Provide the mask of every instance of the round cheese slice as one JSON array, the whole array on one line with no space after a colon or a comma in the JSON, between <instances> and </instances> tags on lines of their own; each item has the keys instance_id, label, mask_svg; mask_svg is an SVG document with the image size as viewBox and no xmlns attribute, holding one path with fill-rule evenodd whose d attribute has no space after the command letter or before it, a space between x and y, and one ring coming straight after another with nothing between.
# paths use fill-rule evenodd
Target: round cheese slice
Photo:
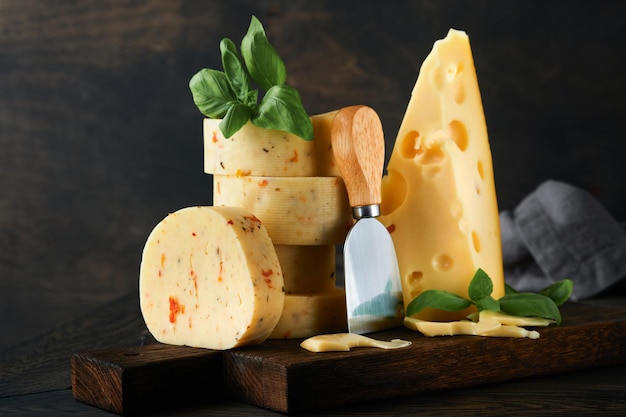
<instances>
[{"instance_id":1,"label":"round cheese slice","mask_svg":"<svg viewBox=\"0 0 626 417\"><path fill-rule=\"evenodd\" d=\"M290 294L285 296L283 312L279 321L269 338L278 339L305 338L321 334L347 332L347 314L344 288L337 288L327 293L311 294Z\"/></svg>"},{"instance_id":2,"label":"round cheese slice","mask_svg":"<svg viewBox=\"0 0 626 417\"><path fill-rule=\"evenodd\" d=\"M336 266L335 262L336 254L334 245L317 246L285 245L275 245L275 249L280 263L283 275L286 294L322 293L326 292L333 291L336 285Z\"/></svg>"},{"instance_id":3,"label":"round cheese slice","mask_svg":"<svg viewBox=\"0 0 626 417\"><path fill-rule=\"evenodd\" d=\"M314 140L305 140L287 132L260 128L249 122L228 139L224 137L219 127L221 119L204 119L204 171L209 174L230 175L279 176L338 176L338 171L334 161L329 128L336 111L318 115L311 116L314 132Z\"/></svg>"},{"instance_id":4,"label":"round cheese slice","mask_svg":"<svg viewBox=\"0 0 626 417\"><path fill-rule=\"evenodd\" d=\"M170 214L153 229L144 247L140 270L140 306L146 325L153 336L162 343L222 350L244 345L261 343L270 335L280 318L284 302L284 285L282 271L272 243L262 222L248 211L239 207L189 207Z\"/></svg>"},{"instance_id":5,"label":"round cheese slice","mask_svg":"<svg viewBox=\"0 0 626 417\"><path fill-rule=\"evenodd\" d=\"M345 186L341 177L274 177L214 175L213 205L237 206L244 207L254 214L263 222L274 244L279 245L334 245L343 243L353 220Z\"/></svg>"}]
</instances>

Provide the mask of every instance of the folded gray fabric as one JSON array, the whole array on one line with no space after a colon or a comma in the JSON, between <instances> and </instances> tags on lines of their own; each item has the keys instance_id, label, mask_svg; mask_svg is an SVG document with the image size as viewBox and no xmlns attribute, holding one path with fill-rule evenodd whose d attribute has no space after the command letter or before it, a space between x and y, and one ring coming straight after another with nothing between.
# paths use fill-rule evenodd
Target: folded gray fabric
<instances>
[{"instance_id":1,"label":"folded gray fabric","mask_svg":"<svg viewBox=\"0 0 626 417\"><path fill-rule=\"evenodd\" d=\"M623 227L586 191L565 183L550 180L543 183L520 203L513 212L505 211L500 213L505 281L518 291L536 292L559 280L570 279L574 282L571 300L576 301L594 296L626 277L626 234Z\"/></svg>"}]
</instances>

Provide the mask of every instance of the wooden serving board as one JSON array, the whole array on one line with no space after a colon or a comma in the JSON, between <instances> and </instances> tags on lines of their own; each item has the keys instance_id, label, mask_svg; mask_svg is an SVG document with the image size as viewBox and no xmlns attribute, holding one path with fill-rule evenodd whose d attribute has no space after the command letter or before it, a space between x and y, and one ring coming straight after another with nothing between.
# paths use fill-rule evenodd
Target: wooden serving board
<instances>
[{"instance_id":1,"label":"wooden serving board","mask_svg":"<svg viewBox=\"0 0 626 417\"><path fill-rule=\"evenodd\" d=\"M300 340L269 340L259 345L223 351L217 351L152 344L124 349L75 354L72 358L72 391L77 400L120 414L130 414L148 411L153 407L174 406L213 399L225 395L262 407L285 413L297 413L357 402L411 395L594 367L607 366L626 362L626 308L611 308L569 303L561 308L563 320L562 325L539 329L541 337L537 340L468 336L427 338L404 327L369 335L382 340L398 338L412 341L411 347L394 350L356 348L349 352L311 353L299 347Z\"/></svg>"}]
</instances>

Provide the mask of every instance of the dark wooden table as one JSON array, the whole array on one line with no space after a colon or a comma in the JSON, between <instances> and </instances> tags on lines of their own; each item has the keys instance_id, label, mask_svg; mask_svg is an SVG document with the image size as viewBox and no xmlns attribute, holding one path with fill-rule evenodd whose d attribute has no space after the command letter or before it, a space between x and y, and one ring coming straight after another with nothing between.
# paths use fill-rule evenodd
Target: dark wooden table
<instances>
[{"instance_id":1,"label":"dark wooden table","mask_svg":"<svg viewBox=\"0 0 626 417\"><path fill-rule=\"evenodd\" d=\"M61 325L31 340L0 352L0 415L79 415L83 416L114 415L97 408L77 402L71 395L70 358L73 353L116 347L139 345L144 326L139 309L137 294L132 293L120 298L79 319ZM385 401L364 403L328 410L311 415L341 416L350 415L572 415L624 415L626 411L626 364L614 367L592 369L501 383ZM166 411L150 415L238 416L281 415L250 405L226 399L205 405ZM585 302L611 306L626 306L626 298L602 298ZM554 360L558 360L558 352L554 352Z\"/></svg>"},{"instance_id":2,"label":"dark wooden table","mask_svg":"<svg viewBox=\"0 0 626 417\"><path fill-rule=\"evenodd\" d=\"M135 293L124 296L83 316L88 311L135 288L141 251L150 229L172 209L211 202L211 179L202 172L202 118L193 104L186 83L203 66L219 68L218 44L221 37L241 38L252 14L260 18L288 67L290 82L299 89L311 115L353 104L367 104L380 111L389 141L393 141L421 63L435 41L453 27L467 31L471 38L490 133L501 209L511 209L544 179L557 178L588 189L622 221L626 212L623 190L625 142L621 140L626 88L621 71L625 56L620 52L626 39L625 1L575 2L564 8L559 2L431 1L362 2L247 0L228 2L213 0L116 0L103 6L90 0L0 0L0 415L109 415L103 411L74 401L70 388L70 358L72 353L139 344L143 326ZM322 413L326 415L423 415L625 414L626 365L479 387L391 401L355 405ZM180 410L178 415L275 415L247 404L226 401L203 408Z\"/></svg>"},{"instance_id":3,"label":"dark wooden table","mask_svg":"<svg viewBox=\"0 0 626 417\"><path fill-rule=\"evenodd\" d=\"M624 189L626 143L623 139L626 87L623 77L626 37L626 2L617 0L597 2L563 2L536 0L519 2L447 0L344 1L212 0L114 0L103 5L92 0L0 0L0 351L135 289L142 248L151 229L171 210L212 202L212 178L203 172L202 116L193 103L188 87L189 78L202 67L220 68L219 41L226 36L239 43L253 14L262 21L274 46L284 59L290 79L311 115L357 104L367 104L380 113L390 152L421 64L436 40L444 36L450 27L466 31L470 37L489 131L500 210L510 210L543 181L554 178L591 191L618 220L626 220Z\"/></svg>"}]
</instances>

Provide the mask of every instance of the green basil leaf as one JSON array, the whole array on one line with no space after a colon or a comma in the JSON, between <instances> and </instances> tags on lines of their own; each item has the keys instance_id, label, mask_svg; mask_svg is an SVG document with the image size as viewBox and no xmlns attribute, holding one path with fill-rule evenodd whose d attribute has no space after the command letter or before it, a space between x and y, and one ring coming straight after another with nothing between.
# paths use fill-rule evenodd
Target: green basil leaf
<instances>
[{"instance_id":1,"label":"green basil leaf","mask_svg":"<svg viewBox=\"0 0 626 417\"><path fill-rule=\"evenodd\" d=\"M252 16L249 28L241 43L240 54L231 39L225 38L220 42L223 72L205 68L193 76L189 83L194 102L203 115L215 119L223 118L220 127L225 136L229 137L242 127L250 118L256 126L266 129L286 131L307 140L313 139L313 129L311 121L302 104L299 93L294 89L286 85L286 69L283 61L268 41L263 26L256 17ZM252 90L253 81L267 92L259 104L259 90Z\"/></svg>"},{"instance_id":2,"label":"green basil leaf","mask_svg":"<svg viewBox=\"0 0 626 417\"><path fill-rule=\"evenodd\" d=\"M220 48L223 68L228 80L230 86L240 102L244 102L246 95L250 90L250 79L243 62L237 51L235 44L230 39L226 38L220 42Z\"/></svg>"},{"instance_id":3,"label":"green basil leaf","mask_svg":"<svg viewBox=\"0 0 626 417\"><path fill-rule=\"evenodd\" d=\"M498 300L500 304L501 311L515 316L526 317L540 317L555 320L558 325L561 321L561 316L558 307L552 299L543 295L532 293L516 293L506 295Z\"/></svg>"},{"instance_id":4,"label":"green basil leaf","mask_svg":"<svg viewBox=\"0 0 626 417\"><path fill-rule=\"evenodd\" d=\"M246 66L249 73L256 83L266 91L276 85L283 85L286 81L286 69L283 61L267 39L263 26L255 16L252 16L251 22L248 31L242 40L241 45L241 52Z\"/></svg>"},{"instance_id":5,"label":"green basil leaf","mask_svg":"<svg viewBox=\"0 0 626 417\"><path fill-rule=\"evenodd\" d=\"M448 311L458 311L466 309L472 305L470 301L450 292L442 290L426 290L411 301L407 307L406 315L410 316L419 312L426 308L431 308Z\"/></svg>"},{"instance_id":6,"label":"green basil leaf","mask_svg":"<svg viewBox=\"0 0 626 417\"><path fill-rule=\"evenodd\" d=\"M566 279L554 283L541 291L539 294L546 296L553 300L556 305L558 306L562 304L569 299L572 293L573 289L573 283L570 279Z\"/></svg>"},{"instance_id":7,"label":"green basil leaf","mask_svg":"<svg viewBox=\"0 0 626 417\"><path fill-rule=\"evenodd\" d=\"M491 279L486 272L482 268L478 268L473 277L469 285L468 289L468 293L469 297L472 301L477 302L482 299L486 297L490 296L493 290L493 283Z\"/></svg>"},{"instance_id":8,"label":"green basil leaf","mask_svg":"<svg viewBox=\"0 0 626 417\"><path fill-rule=\"evenodd\" d=\"M293 88L285 84L273 86L268 90L257 108L257 112L252 118L252 123L261 128L280 130L288 132L307 140L313 140L313 127L310 119L303 107L301 102L299 93Z\"/></svg>"},{"instance_id":9,"label":"green basil leaf","mask_svg":"<svg viewBox=\"0 0 626 417\"><path fill-rule=\"evenodd\" d=\"M483 298L476 302L476 306L479 312L480 311L496 311L496 312L500 311L500 305L499 301L495 299L491 296L490 295Z\"/></svg>"},{"instance_id":10,"label":"green basil leaf","mask_svg":"<svg viewBox=\"0 0 626 417\"><path fill-rule=\"evenodd\" d=\"M505 290L505 294L513 294L519 292L516 289L506 283L504 285Z\"/></svg>"},{"instance_id":11,"label":"green basil leaf","mask_svg":"<svg viewBox=\"0 0 626 417\"><path fill-rule=\"evenodd\" d=\"M244 104L251 108L255 108L257 104L258 100L258 90L249 90L244 97L243 101L243 105Z\"/></svg>"},{"instance_id":12,"label":"green basil leaf","mask_svg":"<svg viewBox=\"0 0 626 417\"><path fill-rule=\"evenodd\" d=\"M222 121L220 122L219 126L225 138L229 138L248 122L252 113L252 109L245 105L240 103L234 103L228 110Z\"/></svg>"},{"instance_id":13,"label":"green basil leaf","mask_svg":"<svg viewBox=\"0 0 626 417\"><path fill-rule=\"evenodd\" d=\"M225 73L210 69L203 69L192 77L189 83L189 87L192 93L194 102L202 114L211 118L220 118L224 116L232 103L236 98L232 92Z\"/></svg>"}]
</instances>

